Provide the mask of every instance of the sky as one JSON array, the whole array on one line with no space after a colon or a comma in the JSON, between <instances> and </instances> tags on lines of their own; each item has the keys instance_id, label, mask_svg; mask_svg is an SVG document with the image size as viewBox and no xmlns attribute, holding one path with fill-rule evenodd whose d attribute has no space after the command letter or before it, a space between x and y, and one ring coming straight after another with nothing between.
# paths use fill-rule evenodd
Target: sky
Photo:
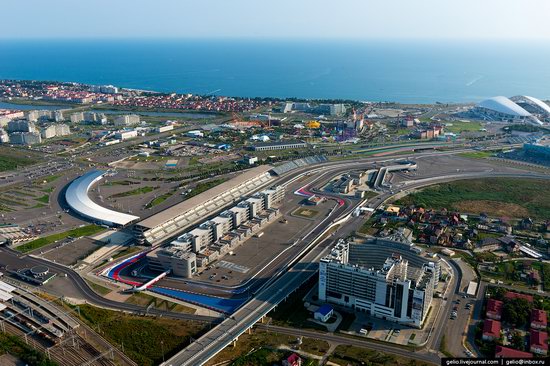
<instances>
[{"instance_id":1,"label":"sky","mask_svg":"<svg viewBox=\"0 0 550 366\"><path fill-rule=\"evenodd\" d=\"M550 0L296 0L47 0L1 0L2 24L0 31L0 38L230 38L280 38L405 39L519 39L550 40Z\"/></svg>"}]
</instances>

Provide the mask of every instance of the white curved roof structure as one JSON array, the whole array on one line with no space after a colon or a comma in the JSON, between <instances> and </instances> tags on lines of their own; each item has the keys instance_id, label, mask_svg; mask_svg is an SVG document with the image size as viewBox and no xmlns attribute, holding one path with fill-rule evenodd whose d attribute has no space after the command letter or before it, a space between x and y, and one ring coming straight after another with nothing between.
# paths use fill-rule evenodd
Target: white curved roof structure
<instances>
[{"instance_id":1,"label":"white curved roof structure","mask_svg":"<svg viewBox=\"0 0 550 366\"><path fill-rule=\"evenodd\" d=\"M503 96L498 96L491 98L487 99L479 103L478 106L479 107L491 110L498 113L505 114L518 117L528 117L532 115L523 108L518 105L508 98Z\"/></svg>"},{"instance_id":2,"label":"white curved roof structure","mask_svg":"<svg viewBox=\"0 0 550 366\"><path fill-rule=\"evenodd\" d=\"M511 98L514 102L523 103L524 103L533 107L538 113L550 116L550 106L541 100L537 98L529 96L516 96Z\"/></svg>"},{"instance_id":3,"label":"white curved roof structure","mask_svg":"<svg viewBox=\"0 0 550 366\"><path fill-rule=\"evenodd\" d=\"M106 171L92 170L71 182L66 191L65 196L66 201L69 207L81 215L90 219L101 222L108 225L124 226L139 219L139 217L123 213L108 209L97 204L90 199L88 195L88 191L93 185L103 177Z\"/></svg>"}]
</instances>

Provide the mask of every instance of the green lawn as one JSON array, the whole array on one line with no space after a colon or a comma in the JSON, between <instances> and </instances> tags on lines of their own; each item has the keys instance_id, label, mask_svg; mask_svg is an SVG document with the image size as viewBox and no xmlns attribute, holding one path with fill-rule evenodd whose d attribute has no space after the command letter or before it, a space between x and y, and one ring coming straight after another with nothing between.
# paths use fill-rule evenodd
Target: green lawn
<instances>
[{"instance_id":1,"label":"green lawn","mask_svg":"<svg viewBox=\"0 0 550 366\"><path fill-rule=\"evenodd\" d=\"M148 366L157 365L162 362L163 356L167 359L189 344L190 337L197 338L208 329L206 325L200 322L163 318L153 318L128 315L121 312L108 310L86 304L80 306L80 318L112 343L120 347L123 343L125 353L140 366Z\"/></svg>"},{"instance_id":2,"label":"green lawn","mask_svg":"<svg viewBox=\"0 0 550 366\"><path fill-rule=\"evenodd\" d=\"M144 293L136 293L129 297L125 302L143 306L146 307L153 306L153 307L161 310L174 312L194 314L196 312L195 309L184 305L169 301Z\"/></svg>"},{"instance_id":3,"label":"green lawn","mask_svg":"<svg viewBox=\"0 0 550 366\"><path fill-rule=\"evenodd\" d=\"M129 196L145 194L151 192L156 189L158 189L158 187L145 186L136 189L112 195L111 197L116 198L128 197Z\"/></svg>"},{"instance_id":4,"label":"green lawn","mask_svg":"<svg viewBox=\"0 0 550 366\"><path fill-rule=\"evenodd\" d=\"M49 183L53 182L58 179L62 175L51 175L40 179L39 182L40 183L44 182Z\"/></svg>"},{"instance_id":5,"label":"green lawn","mask_svg":"<svg viewBox=\"0 0 550 366\"><path fill-rule=\"evenodd\" d=\"M103 227L91 224L93 225L89 225L77 228L64 232L55 234L37 239L17 247L16 250L25 253L42 247L53 243L59 240L64 239L70 236L75 237L87 236L95 234L106 229Z\"/></svg>"},{"instance_id":6,"label":"green lawn","mask_svg":"<svg viewBox=\"0 0 550 366\"><path fill-rule=\"evenodd\" d=\"M38 198L36 198L36 200L42 203L47 204L49 203L49 194L46 194Z\"/></svg>"},{"instance_id":7,"label":"green lawn","mask_svg":"<svg viewBox=\"0 0 550 366\"><path fill-rule=\"evenodd\" d=\"M494 156L494 152L488 151L477 151L473 152L467 152L458 154L458 156L466 157L470 158L479 159L489 158L488 157Z\"/></svg>"},{"instance_id":8,"label":"green lawn","mask_svg":"<svg viewBox=\"0 0 550 366\"><path fill-rule=\"evenodd\" d=\"M173 193L169 192L155 198L151 201L144 207L149 208L150 208L162 203L163 202L167 199L173 195L171 194Z\"/></svg>"},{"instance_id":9,"label":"green lawn","mask_svg":"<svg viewBox=\"0 0 550 366\"><path fill-rule=\"evenodd\" d=\"M379 351L352 346L347 346L341 345L336 347L333 353L329 358L329 361L334 362L340 365L369 365L373 366L382 365L394 365L398 366L405 365L414 365L418 366L427 364L397 356L388 353L384 353Z\"/></svg>"},{"instance_id":10,"label":"green lawn","mask_svg":"<svg viewBox=\"0 0 550 366\"><path fill-rule=\"evenodd\" d=\"M452 124L452 126L448 126L444 125L444 131L447 132L455 133L468 132L473 132L478 131L483 128L483 127L482 123L478 122L467 122L454 121L450 122L444 122L447 124Z\"/></svg>"},{"instance_id":11,"label":"green lawn","mask_svg":"<svg viewBox=\"0 0 550 366\"><path fill-rule=\"evenodd\" d=\"M445 208L475 214L483 212L495 216L520 217L529 216L535 219L547 220L550 216L550 196L547 191L550 186L550 180L514 178L488 178L486 179L464 180L435 185L409 195L397 201L398 204L423 206L427 208L440 209Z\"/></svg>"},{"instance_id":12,"label":"green lawn","mask_svg":"<svg viewBox=\"0 0 550 366\"><path fill-rule=\"evenodd\" d=\"M112 292L112 290L108 288L98 284L90 281L86 281L91 288L96 292L101 295L105 295L111 292Z\"/></svg>"},{"instance_id":13,"label":"green lawn","mask_svg":"<svg viewBox=\"0 0 550 366\"><path fill-rule=\"evenodd\" d=\"M206 182L201 182L196 185L191 191L191 192L186 195L186 199L190 198L208 190L226 181L226 179L216 179Z\"/></svg>"},{"instance_id":14,"label":"green lawn","mask_svg":"<svg viewBox=\"0 0 550 366\"><path fill-rule=\"evenodd\" d=\"M0 152L0 172L13 170L33 164L37 162L35 159L29 158L25 156L18 152L18 154L14 154L3 148Z\"/></svg>"}]
</instances>

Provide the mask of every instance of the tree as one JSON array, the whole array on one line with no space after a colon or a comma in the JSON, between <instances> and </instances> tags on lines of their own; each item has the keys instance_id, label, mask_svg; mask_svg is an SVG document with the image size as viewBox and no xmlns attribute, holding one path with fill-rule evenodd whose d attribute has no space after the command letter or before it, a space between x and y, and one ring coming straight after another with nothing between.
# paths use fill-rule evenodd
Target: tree
<instances>
[{"instance_id":1,"label":"tree","mask_svg":"<svg viewBox=\"0 0 550 366\"><path fill-rule=\"evenodd\" d=\"M516 298L505 302L503 308L503 319L508 322L518 327L522 327L524 325L529 321L529 317L531 312L532 306L526 299L520 298Z\"/></svg>"},{"instance_id":2,"label":"tree","mask_svg":"<svg viewBox=\"0 0 550 366\"><path fill-rule=\"evenodd\" d=\"M511 342L512 348L517 349L523 351L524 349L524 340L522 336L518 331L514 331L512 334Z\"/></svg>"}]
</instances>

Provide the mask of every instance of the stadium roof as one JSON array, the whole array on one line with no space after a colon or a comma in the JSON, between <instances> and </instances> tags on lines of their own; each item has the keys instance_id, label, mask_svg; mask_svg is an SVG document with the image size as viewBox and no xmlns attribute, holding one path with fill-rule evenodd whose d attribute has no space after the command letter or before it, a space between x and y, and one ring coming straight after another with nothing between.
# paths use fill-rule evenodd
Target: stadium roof
<instances>
[{"instance_id":1,"label":"stadium roof","mask_svg":"<svg viewBox=\"0 0 550 366\"><path fill-rule=\"evenodd\" d=\"M139 217L115 211L101 206L92 201L88 195L88 191L96 181L99 181L107 171L92 170L76 179L68 186L65 194L65 198L69 206L78 213L83 216L103 223L109 225L119 225L123 226L139 219Z\"/></svg>"},{"instance_id":2,"label":"stadium roof","mask_svg":"<svg viewBox=\"0 0 550 366\"><path fill-rule=\"evenodd\" d=\"M523 117L528 117L532 115L523 108L518 105L508 98L503 96L498 96L491 98L487 99L479 103L478 106L479 107L491 110L500 113L514 116Z\"/></svg>"},{"instance_id":3,"label":"stadium roof","mask_svg":"<svg viewBox=\"0 0 550 366\"><path fill-rule=\"evenodd\" d=\"M519 96L515 96L510 99L516 102L523 102L530 105L534 106L537 110L537 111L540 110L543 114L550 115L550 106L541 100L537 98L529 96L525 96L521 95Z\"/></svg>"}]
</instances>

